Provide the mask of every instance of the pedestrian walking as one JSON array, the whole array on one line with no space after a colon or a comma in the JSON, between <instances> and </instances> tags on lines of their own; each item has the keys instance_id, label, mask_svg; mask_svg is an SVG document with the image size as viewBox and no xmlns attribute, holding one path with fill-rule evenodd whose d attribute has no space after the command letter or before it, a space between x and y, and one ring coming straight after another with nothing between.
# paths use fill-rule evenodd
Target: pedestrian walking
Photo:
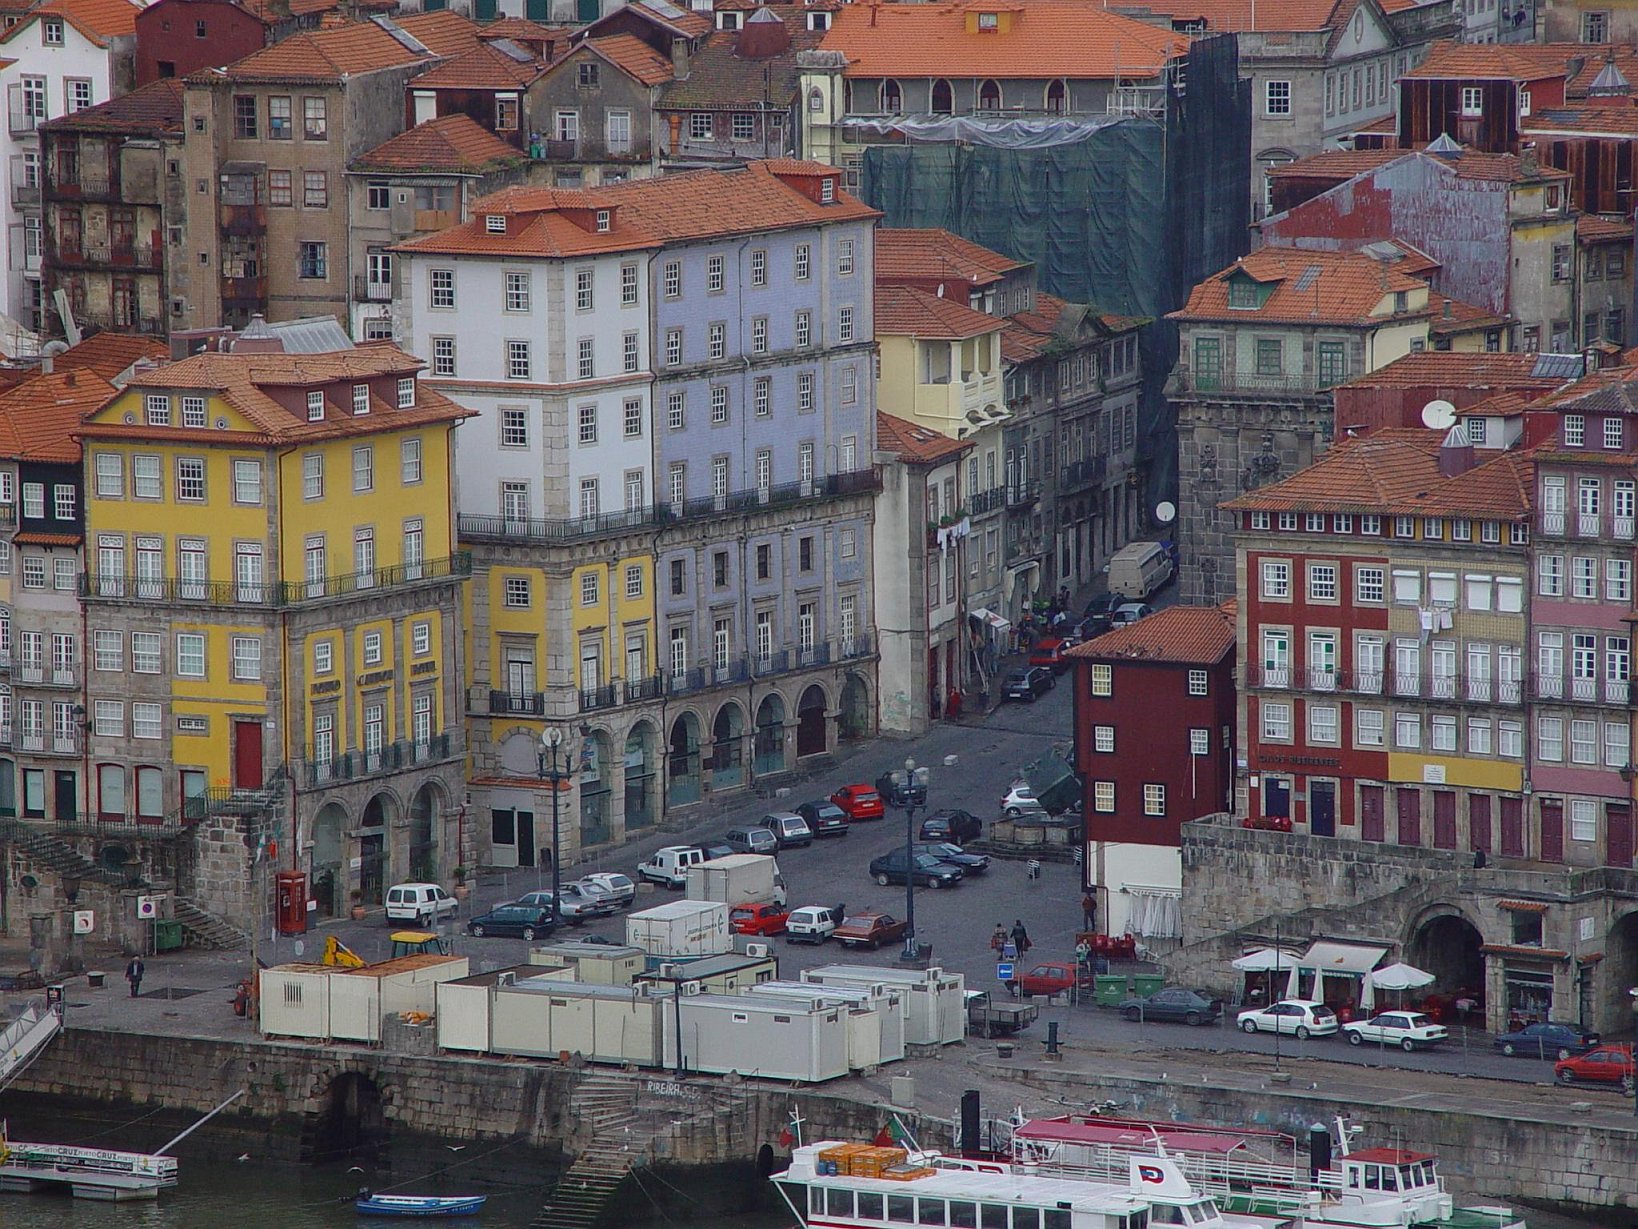
<instances>
[{"instance_id":1,"label":"pedestrian walking","mask_svg":"<svg viewBox=\"0 0 1638 1229\"><path fill-rule=\"evenodd\" d=\"M1096 930L1097 902L1095 894L1089 890L1083 896L1081 902L1083 913L1083 929L1089 932Z\"/></svg>"},{"instance_id":2,"label":"pedestrian walking","mask_svg":"<svg viewBox=\"0 0 1638 1229\"><path fill-rule=\"evenodd\" d=\"M990 940L990 946L998 955L1002 952L1008 940L1008 933L1003 923L998 922Z\"/></svg>"},{"instance_id":3,"label":"pedestrian walking","mask_svg":"<svg viewBox=\"0 0 1638 1229\"><path fill-rule=\"evenodd\" d=\"M140 955L133 955L126 968L124 975L130 986L130 997L138 997L140 992L140 985L145 972L145 966Z\"/></svg>"},{"instance_id":4,"label":"pedestrian walking","mask_svg":"<svg viewBox=\"0 0 1638 1229\"><path fill-rule=\"evenodd\" d=\"M1020 919L1016 919L1009 935L1020 958L1026 953L1032 945L1024 925Z\"/></svg>"}]
</instances>

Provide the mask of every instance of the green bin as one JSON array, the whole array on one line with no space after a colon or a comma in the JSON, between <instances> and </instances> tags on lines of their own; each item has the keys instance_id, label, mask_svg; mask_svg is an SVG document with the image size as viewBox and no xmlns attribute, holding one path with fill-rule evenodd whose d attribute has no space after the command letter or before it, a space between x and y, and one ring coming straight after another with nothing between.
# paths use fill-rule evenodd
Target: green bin
<instances>
[{"instance_id":1,"label":"green bin","mask_svg":"<svg viewBox=\"0 0 1638 1229\"><path fill-rule=\"evenodd\" d=\"M1094 980L1094 992L1096 1005L1113 1007L1117 1006L1130 995L1128 979L1125 975L1097 975Z\"/></svg>"},{"instance_id":2,"label":"green bin","mask_svg":"<svg viewBox=\"0 0 1638 1229\"><path fill-rule=\"evenodd\" d=\"M154 951L159 952L177 950L183 948L183 929L180 921L168 919L162 919L154 921Z\"/></svg>"},{"instance_id":3,"label":"green bin","mask_svg":"<svg viewBox=\"0 0 1638 1229\"><path fill-rule=\"evenodd\" d=\"M1138 974L1133 977L1135 997L1146 998L1158 992L1163 987L1165 979L1162 975L1154 974Z\"/></svg>"}]
</instances>

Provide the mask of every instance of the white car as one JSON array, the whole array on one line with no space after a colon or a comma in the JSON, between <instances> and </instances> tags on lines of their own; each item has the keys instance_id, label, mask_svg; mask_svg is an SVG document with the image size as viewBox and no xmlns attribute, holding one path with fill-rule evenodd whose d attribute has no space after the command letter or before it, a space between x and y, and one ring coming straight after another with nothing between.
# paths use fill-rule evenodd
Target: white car
<instances>
[{"instance_id":1,"label":"white car","mask_svg":"<svg viewBox=\"0 0 1638 1229\"><path fill-rule=\"evenodd\" d=\"M428 925L454 915L458 906L458 900L436 884L422 883L402 883L390 887L385 897L385 913L387 922L414 922L421 925Z\"/></svg>"},{"instance_id":2,"label":"white car","mask_svg":"<svg viewBox=\"0 0 1638 1229\"><path fill-rule=\"evenodd\" d=\"M624 908L633 903L636 895L636 883L629 877L620 873L608 873L600 872L586 875L576 882L582 887L604 895L612 899L617 908Z\"/></svg>"},{"instance_id":3,"label":"white car","mask_svg":"<svg viewBox=\"0 0 1638 1229\"><path fill-rule=\"evenodd\" d=\"M1322 1003L1303 1000L1292 999L1279 1001L1263 1008L1240 1012L1236 1021L1243 1032L1250 1033L1265 1031L1292 1035L1299 1039L1335 1035L1339 1029L1339 1022L1333 1010Z\"/></svg>"},{"instance_id":4,"label":"white car","mask_svg":"<svg viewBox=\"0 0 1638 1229\"><path fill-rule=\"evenodd\" d=\"M788 943L804 943L818 945L824 943L834 932L838 923L833 908L818 906L803 906L791 911L786 920L786 938Z\"/></svg>"},{"instance_id":5,"label":"white car","mask_svg":"<svg viewBox=\"0 0 1638 1229\"><path fill-rule=\"evenodd\" d=\"M1117 606L1110 616L1110 623L1112 628L1118 628L1132 624L1155 612L1153 607L1145 603L1139 602L1128 602Z\"/></svg>"},{"instance_id":6,"label":"white car","mask_svg":"<svg viewBox=\"0 0 1638 1229\"><path fill-rule=\"evenodd\" d=\"M1382 1013L1368 1020L1343 1024L1341 1030L1349 1044L1357 1046L1367 1043L1396 1047L1408 1052L1438 1044L1448 1039L1448 1030L1420 1012L1400 1011Z\"/></svg>"},{"instance_id":7,"label":"white car","mask_svg":"<svg viewBox=\"0 0 1638 1229\"><path fill-rule=\"evenodd\" d=\"M1015 783L1001 800L1000 808L1005 815L1011 818L1017 818L1027 813L1036 814L1044 812L1044 808L1028 785L1021 783Z\"/></svg>"}]
</instances>

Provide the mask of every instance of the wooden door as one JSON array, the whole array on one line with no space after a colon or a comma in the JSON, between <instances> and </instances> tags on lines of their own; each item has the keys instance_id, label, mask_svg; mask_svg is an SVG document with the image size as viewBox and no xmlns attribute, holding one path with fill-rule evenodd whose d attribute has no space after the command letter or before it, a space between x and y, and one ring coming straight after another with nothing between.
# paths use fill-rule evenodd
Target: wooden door
<instances>
[{"instance_id":1,"label":"wooden door","mask_svg":"<svg viewBox=\"0 0 1638 1229\"><path fill-rule=\"evenodd\" d=\"M1470 848L1475 851L1483 851L1488 854L1492 847L1492 829L1491 796L1482 794L1469 795Z\"/></svg>"},{"instance_id":2,"label":"wooden door","mask_svg":"<svg viewBox=\"0 0 1638 1229\"><path fill-rule=\"evenodd\" d=\"M1291 810L1290 804L1291 792L1289 779L1268 776L1265 780L1264 799L1264 818L1290 818Z\"/></svg>"},{"instance_id":3,"label":"wooden door","mask_svg":"<svg viewBox=\"0 0 1638 1229\"><path fill-rule=\"evenodd\" d=\"M1439 849L1452 850L1457 849L1456 806L1456 793L1446 790L1433 792L1434 846Z\"/></svg>"},{"instance_id":4,"label":"wooden door","mask_svg":"<svg viewBox=\"0 0 1638 1229\"><path fill-rule=\"evenodd\" d=\"M238 789L254 790L261 789L264 783L263 770L263 727L258 721L234 721L234 787Z\"/></svg>"},{"instance_id":5,"label":"wooden door","mask_svg":"<svg viewBox=\"0 0 1638 1229\"><path fill-rule=\"evenodd\" d=\"M1501 854L1505 857L1526 857L1522 800L1515 797L1503 797L1500 801L1501 839Z\"/></svg>"},{"instance_id":6,"label":"wooden door","mask_svg":"<svg viewBox=\"0 0 1638 1229\"><path fill-rule=\"evenodd\" d=\"M1336 783L1328 780L1310 781L1309 817L1311 833L1316 836L1333 836L1335 831Z\"/></svg>"},{"instance_id":7,"label":"wooden door","mask_svg":"<svg viewBox=\"0 0 1638 1229\"><path fill-rule=\"evenodd\" d=\"M1365 785L1360 788L1361 835L1363 840L1381 842L1385 840L1385 787L1373 785Z\"/></svg>"},{"instance_id":8,"label":"wooden door","mask_svg":"<svg viewBox=\"0 0 1638 1229\"><path fill-rule=\"evenodd\" d=\"M1562 862L1564 853L1563 806L1562 801L1543 801L1540 806L1540 856L1543 861Z\"/></svg>"},{"instance_id":9,"label":"wooden door","mask_svg":"<svg viewBox=\"0 0 1638 1229\"><path fill-rule=\"evenodd\" d=\"M1400 788L1396 792L1397 826L1397 842L1405 846L1420 846L1421 795L1419 789L1411 788Z\"/></svg>"},{"instance_id":10,"label":"wooden door","mask_svg":"<svg viewBox=\"0 0 1638 1229\"><path fill-rule=\"evenodd\" d=\"M1631 866L1633 861L1633 823L1631 809L1626 805L1610 804L1606 810L1606 865L1625 868Z\"/></svg>"}]
</instances>

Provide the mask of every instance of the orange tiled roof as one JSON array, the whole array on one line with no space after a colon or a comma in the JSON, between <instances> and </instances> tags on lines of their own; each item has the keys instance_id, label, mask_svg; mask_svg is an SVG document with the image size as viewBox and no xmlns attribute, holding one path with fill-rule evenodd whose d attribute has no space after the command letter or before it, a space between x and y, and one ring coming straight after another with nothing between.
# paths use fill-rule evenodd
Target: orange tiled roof
<instances>
[{"instance_id":1,"label":"orange tiled roof","mask_svg":"<svg viewBox=\"0 0 1638 1229\"><path fill-rule=\"evenodd\" d=\"M512 186L475 201L469 220L439 232L406 241L396 249L408 253L556 258L645 249L660 246L660 239L622 210L614 210L609 231L599 233L588 223L591 211L608 207L601 188L594 193L545 187ZM510 218L506 234L490 233L485 218L498 212ZM565 211L588 215L586 225Z\"/></svg>"},{"instance_id":2,"label":"orange tiled roof","mask_svg":"<svg viewBox=\"0 0 1638 1229\"><path fill-rule=\"evenodd\" d=\"M581 45L591 49L645 86L659 85L672 80L674 75L674 65L671 59L661 55L647 44L629 33L590 39Z\"/></svg>"},{"instance_id":3,"label":"orange tiled roof","mask_svg":"<svg viewBox=\"0 0 1638 1229\"><path fill-rule=\"evenodd\" d=\"M59 117L42 126L53 130L90 131L146 135L182 133L183 82L173 77L153 82L103 103Z\"/></svg>"},{"instance_id":4,"label":"orange tiled roof","mask_svg":"<svg viewBox=\"0 0 1638 1229\"><path fill-rule=\"evenodd\" d=\"M526 87L545 71L547 65L532 57L521 61L490 42L482 42L471 50L443 62L416 76L411 87L429 89L516 90Z\"/></svg>"},{"instance_id":5,"label":"orange tiled roof","mask_svg":"<svg viewBox=\"0 0 1638 1229\"><path fill-rule=\"evenodd\" d=\"M900 458L914 463L939 464L950 460L973 447L973 441L957 440L926 427L879 410L877 416L877 440L879 450L897 454Z\"/></svg>"},{"instance_id":6,"label":"orange tiled roof","mask_svg":"<svg viewBox=\"0 0 1638 1229\"><path fill-rule=\"evenodd\" d=\"M1590 104L1548 109L1521 119L1518 124L1522 136L1567 134L1576 135L1606 135L1620 137L1638 137L1638 107L1629 105Z\"/></svg>"},{"instance_id":7,"label":"orange tiled roof","mask_svg":"<svg viewBox=\"0 0 1638 1229\"><path fill-rule=\"evenodd\" d=\"M789 159L753 161L740 168L669 174L656 179L630 181L598 189L598 195L634 214L637 223L663 239L680 240L846 221L867 221L882 214L840 189L840 172L826 164ZM824 206L784 180L831 177L837 181L834 203Z\"/></svg>"},{"instance_id":8,"label":"orange tiled roof","mask_svg":"<svg viewBox=\"0 0 1638 1229\"><path fill-rule=\"evenodd\" d=\"M415 51L373 20L300 32L219 70L213 69L196 72L188 80L204 84L221 81L332 81L361 74L419 63L432 63L431 55ZM466 19L451 14L458 22ZM438 13L416 16L444 16Z\"/></svg>"},{"instance_id":9,"label":"orange tiled roof","mask_svg":"<svg viewBox=\"0 0 1638 1229\"><path fill-rule=\"evenodd\" d=\"M1032 0L1026 5L1009 5L1013 27L1005 32L968 33L968 12L996 10L990 0L969 0L965 3L895 4L849 4L837 10L821 49L843 53L849 62L844 75L859 78L908 77L962 77L1034 80L1052 78L1093 79L1154 77L1164 64L1187 49L1187 39L1168 30L1120 16L1083 0Z\"/></svg>"},{"instance_id":10,"label":"orange tiled roof","mask_svg":"<svg viewBox=\"0 0 1638 1229\"><path fill-rule=\"evenodd\" d=\"M56 371L87 370L106 380L112 380L140 359L160 360L168 357L169 351L166 345L153 337L105 331L86 338L55 357L54 366Z\"/></svg>"},{"instance_id":11,"label":"orange tiled roof","mask_svg":"<svg viewBox=\"0 0 1638 1229\"><path fill-rule=\"evenodd\" d=\"M1066 656L1097 661L1119 660L1160 664L1214 665L1223 659L1236 643L1235 615L1232 603L1221 606L1171 606L1127 626L1109 631L1067 651Z\"/></svg>"},{"instance_id":12,"label":"orange tiled roof","mask_svg":"<svg viewBox=\"0 0 1638 1229\"><path fill-rule=\"evenodd\" d=\"M1422 63L1401 75L1401 79L1498 79L1523 82L1565 76L1567 56L1561 47L1549 44L1464 43L1446 40L1432 43ZM1581 44L1579 54L1588 55L1594 48Z\"/></svg>"},{"instance_id":13,"label":"orange tiled roof","mask_svg":"<svg viewBox=\"0 0 1638 1229\"><path fill-rule=\"evenodd\" d=\"M86 38L100 46L107 46L113 38L135 34L135 18L141 7L128 0L48 0L26 14L19 23L6 32L0 42L7 42L18 36L25 28L31 28L36 17L48 14L60 16Z\"/></svg>"},{"instance_id":14,"label":"orange tiled roof","mask_svg":"<svg viewBox=\"0 0 1638 1229\"><path fill-rule=\"evenodd\" d=\"M1370 373L1349 381L1344 387L1351 388L1445 386L1449 387L1498 388L1543 391L1556 389L1564 383L1563 378L1537 377L1532 374L1539 356L1535 353L1445 352L1428 350L1408 354Z\"/></svg>"},{"instance_id":15,"label":"orange tiled roof","mask_svg":"<svg viewBox=\"0 0 1638 1229\"><path fill-rule=\"evenodd\" d=\"M643 3L639 0L626 6L660 25L691 38L701 37L711 32L713 23L710 17L679 5Z\"/></svg>"},{"instance_id":16,"label":"orange tiled roof","mask_svg":"<svg viewBox=\"0 0 1638 1229\"><path fill-rule=\"evenodd\" d=\"M359 156L354 163L355 169L412 173L474 173L524 161L523 153L505 142L463 113L452 113L419 124Z\"/></svg>"},{"instance_id":17,"label":"orange tiled roof","mask_svg":"<svg viewBox=\"0 0 1638 1229\"><path fill-rule=\"evenodd\" d=\"M1638 367L1624 365L1602 368L1567 384L1535 403L1537 408L1561 408L1573 406L1582 412L1638 414Z\"/></svg>"},{"instance_id":18,"label":"orange tiled roof","mask_svg":"<svg viewBox=\"0 0 1638 1229\"><path fill-rule=\"evenodd\" d=\"M1028 266L1028 262L1017 261L940 228L880 228L875 233L874 272L876 283L959 278L976 287L992 284L1008 273Z\"/></svg>"},{"instance_id":19,"label":"orange tiled roof","mask_svg":"<svg viewBox=\"0 0 1638 1229\"><path fill-rule=\"evenodd\" d=\"M1434 315L1429 324L1429 333L1435 335L1459 334L1486 328L1499 328L1514 320L1510 315L1494 313L1474 305L1442 295L1429 295Z\"/></svg>"},{"instance_id":20,"label":"orange tiled roof","mask_svg":"<svg viewBox=\"0 0 1638 1229\"><path fill-rule=\"evenodd\" d=\"M875 289L874 302L875 332L880 335L952 340L969 338L1001 330L1004 320L973 310L964 304L910 287L878 284Z\"/></svg>"},{"instance_id":21,"label":"orange tiled roof","mask_svg":"<svg viewBox=\"0 0 1638 1229\"><path fill-rule=\"evenodd\" d=\"M1483 517L1510 520L1526 517L1532 508L1533 458L1529 451L1507 451L1448 478L1439 473L1439 452L1447 431L1416 428L1384 428L1363 436L1341 439L1314 464L1289 478L1226 502L1223 506L1236 511L1304 511L1394 515Z\"/></svg>"},{"instance_id":22,"label":"orange tiled roof","mask_svg":"<svg viewBox=\"0 0 1638 1229\"><path fill-rule=\"evenodd\" d=\"M1426 283L1401 271L1403 262L1388 263L1362 252L1342 252L1266 247L1241 258L1237 263L1194 287L1186 307L1169 315L1174 319L1254 322L1276 320L1293 323L1369 325L1395 318L1391 311L1377 313L1383 298L1396 292L1423 289ZM1242 271L1261 284L1273 283L1272 292L1260 308L1231 308L1228 303L1229 280ZM1423 308L1408 314L1425 317L1430 309Z\"/></svg>"},{"instance_id":23,"label":"orange tiled roof","mask_svg":"<svg viewBox=\"0 0 1638 1229\"><path fill-rule=\"evenodd\" d=\"M118 390L93 370L58 370L51 373L41 373L0 395L0 455L10 459L63 463L79 462L82 452L74 435L86 418L114 398Z\"/></svg>"},{"instance_id":24,"label":"orange tiled roof","mask_svg":"<svg viewBox=\"0 0 1638 1229\"><path fill-rule=\"evenodd\" d=\"M571 27L557 27L546 25L524 18L508 16L480 26L477 33L479 38L486 42L498 39L512 39L522 41L558 42L567 40L572 31Z\"/></svg>"},{"instance_id":25,"label":"orange tiled roof","mask_svg":"<svg viewBox=\"0 0 1638 1229\"><path fill-rule=\"evenodd\" d=\"M310 423L304 414L285 408L264 390L270 388L309 388L383 376L410 376L426 365L391 344L367 344L351 350L313 354L205 352L134 374L126 387L208 390L219 394L248 420L256 438L267 443L358 436L434 423L454 423L472 414L421 382L416 389L416 406L404 410L375 398L369 415L353 415L350 407L328 406L324 420ZM80 436L126 438L145 435L149 428L113 422L86 423ZM225 433L160 427L177 438L209 443Z\"/></svg>"},{"instance_id":26,"label":"orange tiled roof","mask_svg":"<svg viewBox=\"0 0 1638 1229\"><path fill-rule=\"evenodd\" d=\"M396 15L390 19L437 55L444 56L458 55L474 47L479 41L479 27L468 18L452 10L442 9Z\"/></svg>"},{"instance_id":27,"label":"orange tiled roof","mask_svg":"<svg viewBox=\"0 0 1638 1229\"><path fill-rule=\"evenodd\" d=\"M1584 242L1595 243L1618 241L1631 241L1634 236L1634 222L1630 219L1624 220L1618 217L1594 214L1583 214L1577 218L1576 227L1577 237Z\"/></svg>"}]
</instances>

